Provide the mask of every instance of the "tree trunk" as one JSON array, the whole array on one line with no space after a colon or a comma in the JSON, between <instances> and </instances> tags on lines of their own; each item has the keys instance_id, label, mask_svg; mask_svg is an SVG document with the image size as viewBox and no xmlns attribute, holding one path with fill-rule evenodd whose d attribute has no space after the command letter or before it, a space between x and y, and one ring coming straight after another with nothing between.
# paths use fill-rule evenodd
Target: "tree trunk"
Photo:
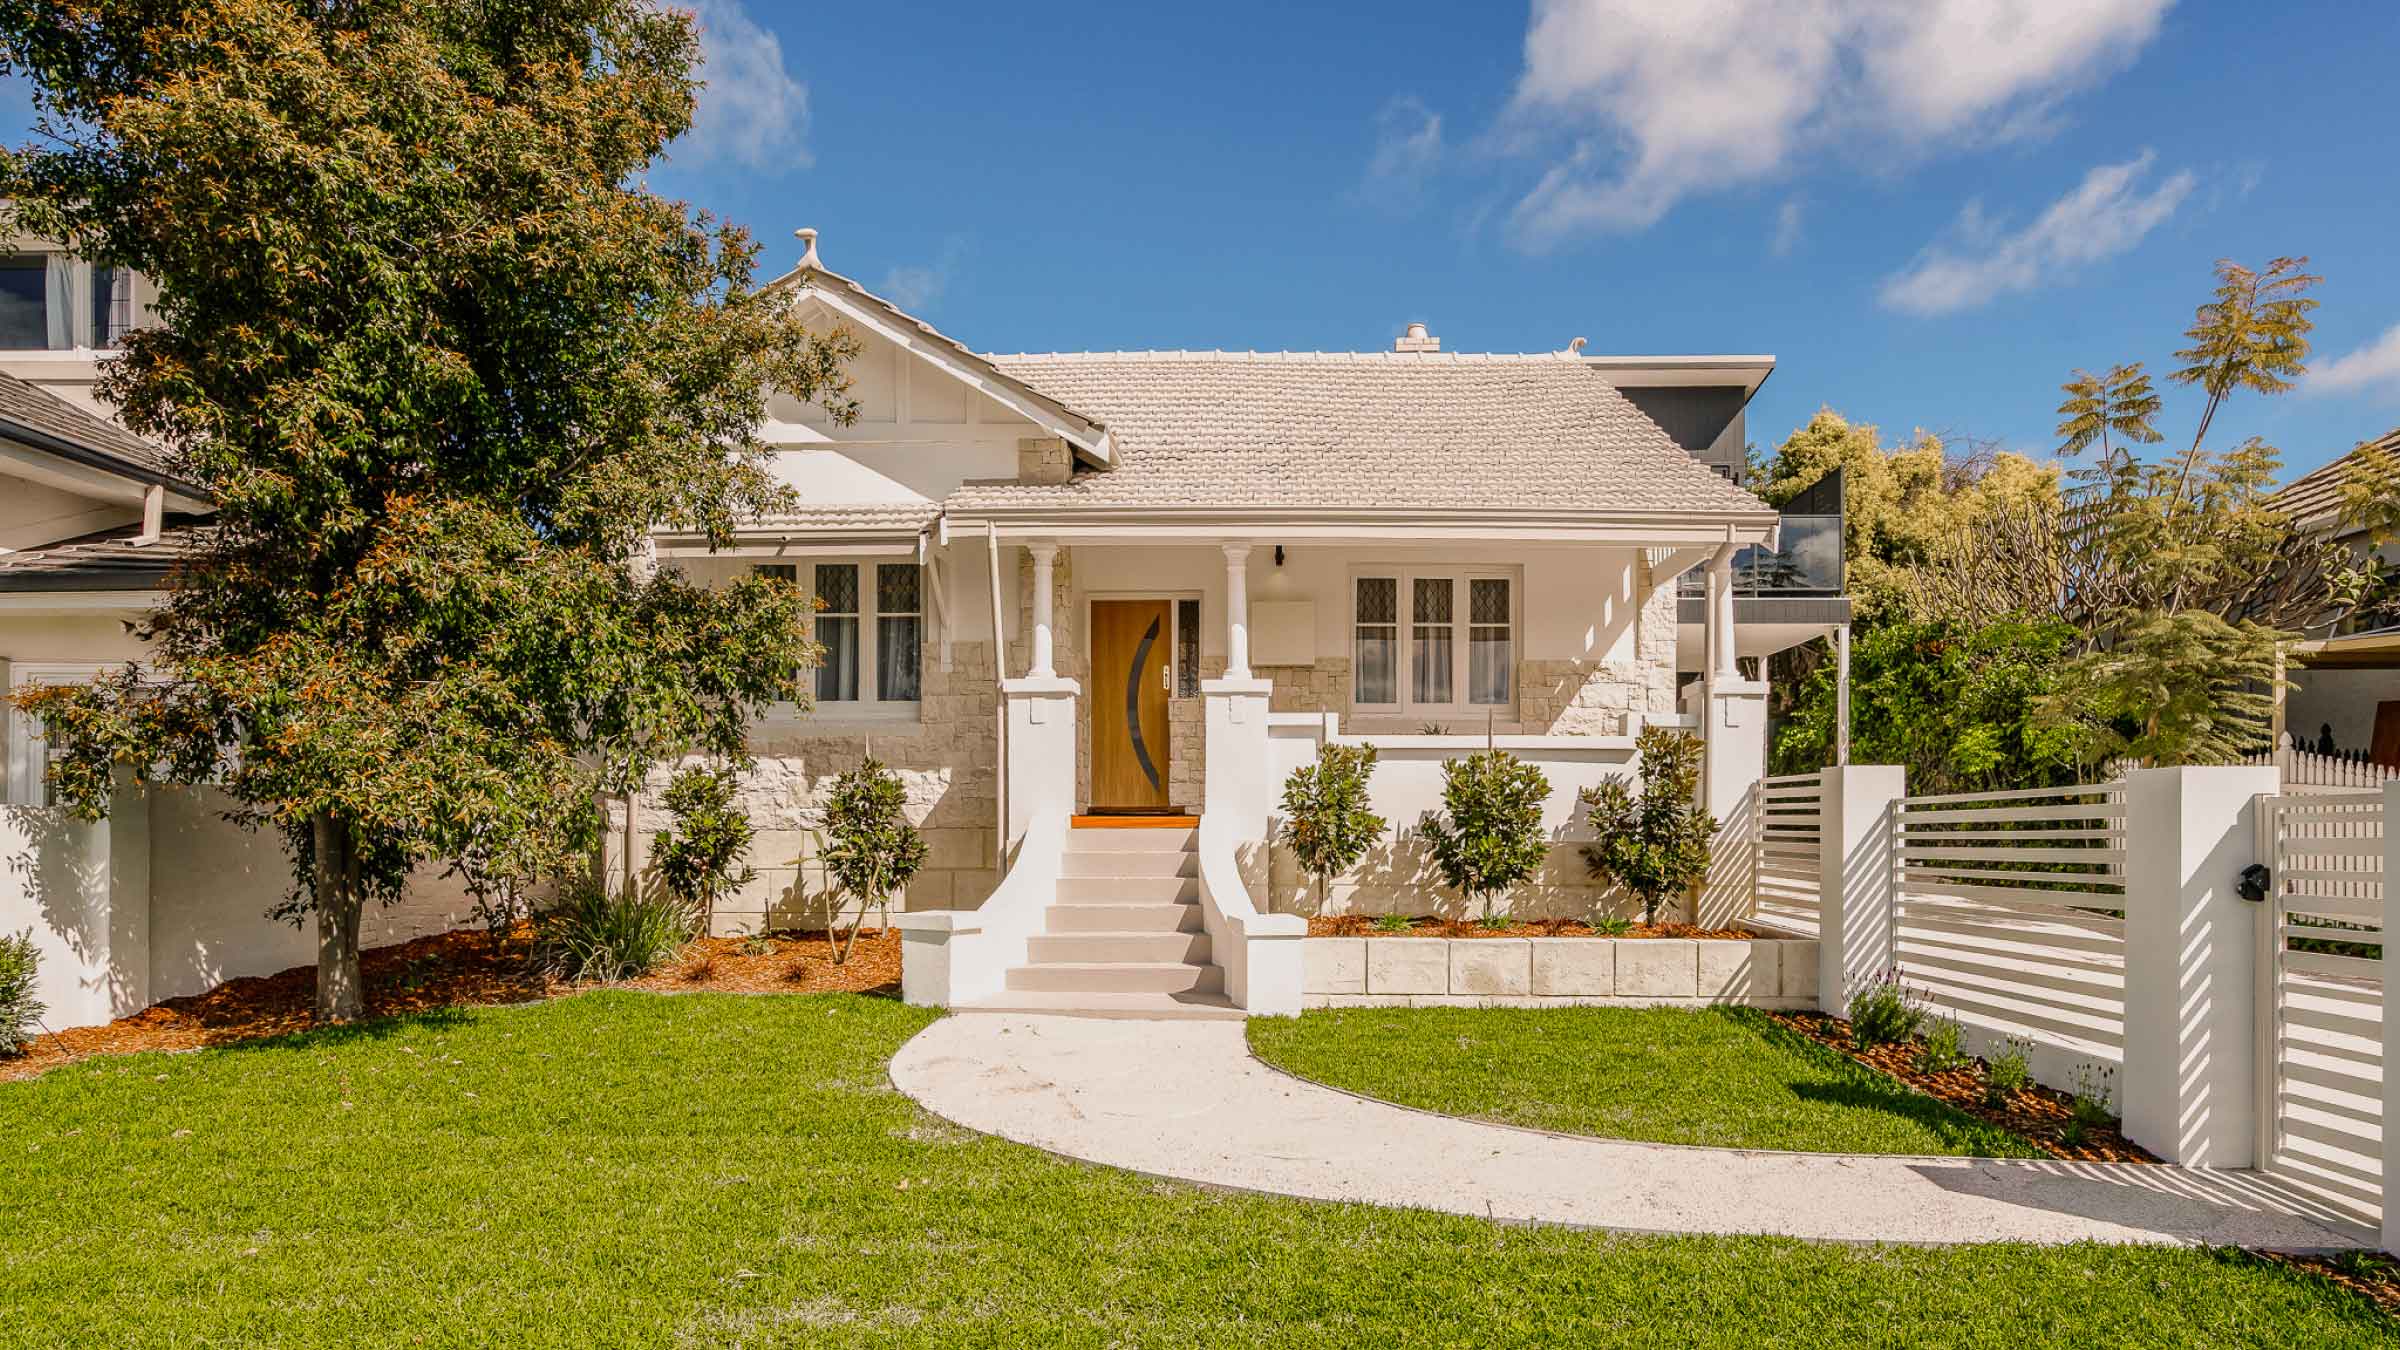
<instances>
[{"instance_id":1,"label":"tree trunk","mask_svg":"<svg viewBox=\"0 0 2400 1350\"><path fill-rule=\"evenodd\" d=\"M364 1015L364 986L360 966L360 923L362 906L354 851L348 827L329 813L319 812L313 819L314 851L314 895L317 919L318 951L316 1014L320 1023L353 1022Z\"/></svg>"}]
</instances>

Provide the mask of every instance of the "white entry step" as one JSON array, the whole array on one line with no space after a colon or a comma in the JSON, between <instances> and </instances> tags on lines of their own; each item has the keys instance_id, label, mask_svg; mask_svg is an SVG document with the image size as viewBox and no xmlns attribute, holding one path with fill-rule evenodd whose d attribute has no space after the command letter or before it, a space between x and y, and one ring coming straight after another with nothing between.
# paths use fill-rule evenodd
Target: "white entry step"
<instances>
[{"instance_id":1,"label":"white entry step","mask_svg":"<svg viewBox=\"0 0 2400 1350\"><path fill-rule=\"evenodd\" d=\"M1198 901L1197 830L1185 819L1163 827L1121 822L1071 828L1065 845L1059 886L1045 917L1045 931L1030 939L1027 963L1007 971L1003 994L974 1006L977 1011L1084 1012L1097 1016L1240 1016L1224 995L1223 970L1214 964Z\"/></svg>"}]
</instances>

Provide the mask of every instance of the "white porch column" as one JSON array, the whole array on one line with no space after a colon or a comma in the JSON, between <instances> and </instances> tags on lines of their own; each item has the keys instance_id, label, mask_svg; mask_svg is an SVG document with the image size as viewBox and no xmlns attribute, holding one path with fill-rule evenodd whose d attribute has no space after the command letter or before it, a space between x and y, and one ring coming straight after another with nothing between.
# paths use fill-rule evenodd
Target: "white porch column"
<instances>
[{"instance_id":1,"label":"white porch column","mask_svg":"<svg viewBox=\"0 0 2400 1350\"><path fill-rule=\"evenodd\" d=\"M1053 626L1054 622L1053 569L1058 547L1055 543L1039 542L1026 545L1033 564L1031 591L1032 628L1029 679L1045 680L1055 678Z\"/></svg>"},{"instance_id":2,"label":"white porch column","mask_svg":"<svg viewBox=\"0 0 2400 1350\"><path fill-rule=\"evenodd\" d=\"M1247 577L1247 560L1252 546L1247 543L1227 543L1222 546L1227 568L1227 667L1224 678L1229 681L1245 681L1253 678L1249 665Z\"/></svg>"},{"instance_id":3,"label":"white porch column","mask_svg":"<svg viewBox=\"0 0 2400 1350\"><path fill-rule=\"evenodd\" d=\"M1897 864L1894 855L1894 804L1907 793L1903 766L1847 765L1824 770L1820 798L1820 894L1818 995L1821 1012L1846 1018L1850 998L1858 990L1881 979L1896 963Z\"/></svg>"},{"instance_id":4,"label":"white porch column","mask_svg":"<svg viewBox=\"0 0 2400 1350\"><path fill-rule=\"evenodd\" d=\"M2125 779L2125 1030L2121 1113L2125 1135L2170 1162L2207 1167L2250 1167L2257 1153L2255 909L2235 892L2240 871L2256 859L2255 797L2278 790L2279 772L2272 766L2158 768L2133 771Z\"/></svg>"},{"instance_id":5,"label":"white porch column","mask_svg":"<svg viewBox=\"0 0 2400 1350\"><path fill-rule=\"evenodd\" d=\"M1732 562L1738 547L1729 541L1717 549L1709 564L1707 627L1708 670L1715 676L1730 677L1737 673L1732 576Z\"/></svg>"},{"instance_id":6,"label":"white porch column","mask_svg":"<svg viewBox=\"0 0 2400 1350\"><path fill-rule=\"evenodd\" d=\"M1846 623L1836 627L1834 638L1837 665L1836 686L1835 765L1847 765L1850 760L1851 693L1850 676L1850 626Z\"/></svg>"}]
</instances>

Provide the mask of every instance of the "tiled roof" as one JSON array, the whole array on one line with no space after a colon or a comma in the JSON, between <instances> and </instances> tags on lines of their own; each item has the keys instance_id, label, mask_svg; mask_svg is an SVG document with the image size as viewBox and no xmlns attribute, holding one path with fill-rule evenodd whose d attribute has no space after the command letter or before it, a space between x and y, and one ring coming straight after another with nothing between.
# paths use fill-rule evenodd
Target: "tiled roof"
<instances>
[{"instance_id":1,"label":"tiled roof","mask_svg":"<svg viewBox=\"0 0 2400 1350\"><path fill-rule=\"evenodd\" d=\"M0 372L0 436L17 428L76 447L97 458L145 480L182 481L160 447L101 417L17 377Z\"/></svg>"},{"instance_id":2,"label":"tiled roof","mask_svg":"<svg viewBox=\"0 0 2400 1350\"><path fill-rule=\"evenodd\" d=\"M921 529L939 516L939 508L932 502L835 503L805 503L795 512L757 517L758 528L790 527L817 530L883 530L912 531Z\"/></svg>"},{"instance_id":3,"label":"tiled roof","mask_svg":"<svg viewBox=\"0 0 2400 1350\"><path fill-rule=\"evenodd\" d=\"M1570 354L1126 352L992 355L995 367L1109 427L1119 462L1108 471L1080 472L1065 486L971 481L946 499L948 508L1160 506L1194 507L1311 506L1448 510L1525 509L1763 513L1766 505L1697 462L1594 370Z\"/></svg>"},{"instance_id":4,"label":"tiled roof","mask_svg":"<svg viewBox=\"0 0 2400 1350\"><path fill-rule=\"evenodd\" d=\"M2388 455L2400 455L2400 428L2364 443L2347 454L2298 478L2275 493L2268 504L2289 515L2297 527L2308 530L2338 528L2342 506L2341 490L2357 456L2370 449L2378 449Z\"/></svg>"},{"instance_id":5,"label":"tiled roof","mask_svg":"<svg viewBox=\"0 0 2400 1350\"><path fill-rule=\"evenodd\" d=\"M170 514L160 539L144 546L130 543L141 531L137 522L34 548L0 553L0 592L144 590L160 586L172 565L196 552L206 533L205 519Z\"/></svg>"}]
</instances>

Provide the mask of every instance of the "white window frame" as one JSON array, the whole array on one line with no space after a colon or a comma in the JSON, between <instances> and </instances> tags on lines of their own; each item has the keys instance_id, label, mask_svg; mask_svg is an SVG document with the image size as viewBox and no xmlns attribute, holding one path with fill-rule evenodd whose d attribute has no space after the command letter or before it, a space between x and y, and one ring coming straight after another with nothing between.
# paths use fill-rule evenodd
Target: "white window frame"
<instances>
[{"instance_id":1,"label":"white window frame","mask_svg":"<svg viewBox=\"0 0 2400 1350\"><path fill-rule=\"evenodd\" d=\"M48 746L37 719L14 706L13 701L6 711L6 804L41 808L50 804L47 794ZM34 685L89 685L105 674L123 670L129 664L144 670L140 662L13 662L6 662L6 685L10 696Z\"/></svg>"},{"instance_id":2,"label":"white window frame","mask_svg":"<svg viewBox=\"0 0 2400 1350\"><path fill-rule=\"evenodd\" d=\"M1353 714L1399 717L1463 718L1490 714L1514 721L1520 697L1518 670L1524 659L1524 585L1522 568L1510 565L1361 564L1351 567L1344 599L1345 653L1351 665L1349 691ZM1398 702L1369 703L1358 700L1357 637L1357 592L1361 579L1395 578L1398 588L1396 611L1398 644L1395 685ZM1500 704L1480 704L1469 701L1472 619L1470 582L1475 579L1505 580L1510 586L1509 698ZM1452 700L1440 703L1418 702L1414 697L1414 590L1418 579L1447 580L1453 585L1452 635Z\"/></svg>"},{"instance_id":3,"label":"white window frame","mask_svg":"<svg viewBox=\"0 0 2400 1350\"><path fill-rule=\"evenodd\" d=\"M911 556L887 554L811 555L781 560L760 560L750 565L754 573L766 567L788 566L794 568L794 583L812 597L817 596L815 570L819 566L851 566L858 569L859 698L829 701L814 694L815 668L806 674L811 690L810 710L804 714L797 703L780 703L769 709L769 716L833 721L850 720L914 721L920 718L927 649L931 628L927 605L932 579L929 568ZM884 700L879 697L880 683L878 630L881 613L875 568L882 565L906 565L918 568L918 608L907 615L918 619L919 700Z\"/></svg>"}]
</instances>

